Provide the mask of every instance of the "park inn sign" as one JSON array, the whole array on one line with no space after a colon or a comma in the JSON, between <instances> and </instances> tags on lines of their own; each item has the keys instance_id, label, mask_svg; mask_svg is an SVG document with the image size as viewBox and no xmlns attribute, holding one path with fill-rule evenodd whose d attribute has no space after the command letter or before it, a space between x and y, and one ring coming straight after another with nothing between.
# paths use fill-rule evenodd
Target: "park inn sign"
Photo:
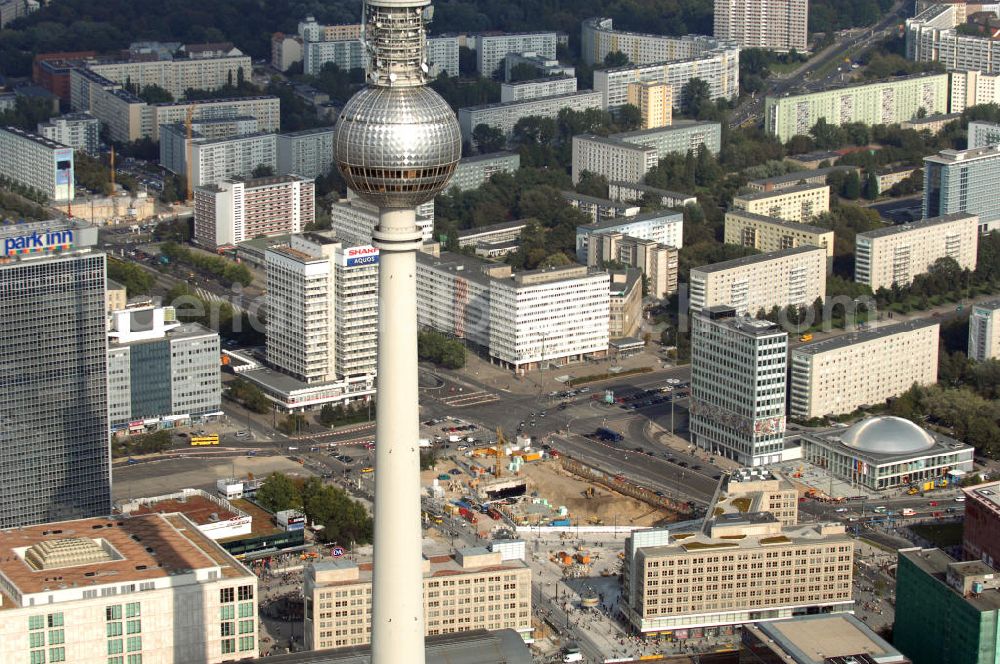
<instances>
[{"instance_id":1,"label":"park inn sign","mask_svg":"<svg viewBox=\"0 0 1000 664\"><path fill-rule=\"evenodd\" d=\"M4 256L12 256L45 252L67 250L73 247L75 234L73 230L36 231L28 234L3 238Z\"/></svg>"}]
</instances>

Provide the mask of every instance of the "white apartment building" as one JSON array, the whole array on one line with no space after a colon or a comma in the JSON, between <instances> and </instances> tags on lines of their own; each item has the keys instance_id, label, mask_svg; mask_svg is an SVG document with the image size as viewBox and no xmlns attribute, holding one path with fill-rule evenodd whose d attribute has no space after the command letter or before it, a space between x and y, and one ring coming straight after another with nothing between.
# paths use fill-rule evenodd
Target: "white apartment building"
<instances>
[{"instance_id":1,"label":"white apartment building","mask_svg":"<svg viewBox=\"0 0 1000 664\"><path fill-rule=\"evenodd\" d=\"M677 290L678 276L678 249L650 240L638 239L618 232L593 233L587 236L587 266L596 267L609 262L615 261L641 270L648 286L648 294L655 298L666 298Z\"/></svg>"},{"instance_id":2,"label":"white apartment building","mask_svg":"<svg viewBox=\"0 0 1000 664\"><path fill-rule=\"evenodd\" d=\"M89 113L70 113L50 118L48 121L37 123L37 134L49 140L77 150L83 151L91 155L97 155L100 147L100 139L99 135L100 123L98 119Z\"/></svg>"},{"instance_id":3,"label":"white apartment building","mask_svg":"<svg viewBox=\"0 0 1000 664\"><path fill-rule=\"evenodd\" d=\"M73 201L75 193L75 184L73 148L32 133L13 127L2 127L0 131L0 178L34 189L53 201Z\"/></svg>"},{"instance_id":4,"label":"white apartment building","mask_svg":"<svg viewBox=\"0 0 1000 664\"><path fill-rule=\"evenodd\" d=\"M981 121L970 121L968 124L968 138L967 149L973 149L994 146L1000 144L1000 124Z\"/></svg>"},{"instance_id":5,"label":"white apartment building","mask_svg":"<svg viewBox=\"0 0 1000 664\"><path fill-rule=\"evenodd\" d=\"M683 247L683 214L669 210L662 210L637 215L609 218L598 223L576 227L576 255L579 262L586 264L588 260L587 248L589 236L607 233L620 233L638 239L651 241L679 249Z\"/></svg>"},{"instance_id":6,"label":"white apartment building","mask_svg":"<svg viewBox=\"0 0 1000 664\"><path fill-rule=\"evenodd\" d=\"M638 205L589 196L571 191L562 191L562 196L570 205L588 215L594 223L620 217L632 217L638 215L641 209Z\"/></svg>"},{"instance_id":7,"label":"white apartment building","mask_svg":"<svg viewBox=\"0 0 1000 664\"><path fill-rule=\"evenodd\" d=\"M346 242L360 245L370 243L373 232L378 222L378 208L357 197L353 191L349 189L347 199L332 204L330 209L331 229L336 232L336 236ZM423 242L433 241L434 217L434 200L417 207L416 224L422 235Z\"/></svg>"},{"instance_id":8,"label":"white apartment building","mask_svg":"<svg viewBox=\"0 0 1000 664\"><path fill-rule=\"evenodd\" d=\"M216 90L228 84L235 85L241 80L249 80L252 74L251 58L245 54L220 57L179 58L168 60L137 60L88 64L87 68L100 76L123 85L129 84L137 92L150 85L156 85L166 90L177 100L182 99L187 89Z\"/></svg>"},{"instance_id":9,"label":"white apartment building","mask_svg":"<svg viewBox=\"0 0 1000 664\"><path fill-rule=\"evenodd\" d=\"M700 449L719 454L747 466L758 466L782 461L785 424L787 332L773 322L737 316L737 312L732 306L710 306L692 315L691 342L690 430L692 443Z\"/></svg>"},{"instance_id":10,"label":"white apartment building","mask_svg":"<svg viewBox=\"0 0 1000 664\"><path fill-rule=\"evenodd\" d=\"M629 32L614 29L612 18L591 18L583 21L581 30L582 48L582 57L585 63L592 65L603 63L606 56L612 52L621 52L628 56L630 62L641 65L691 59L721 48L731 48L735 50L738 58L738 45L731 43L727 44L709 36L699 35L671 36Z\"/></svg>"},{"instance_id":11,"label":"white apartment building","mask_svg":"<svg viewBox=\"0 0 1000 664\"><path fill-rule=\"evenodd\" d=\"M517 122L524 117L535 116L555 118L563 108L580 112L585 110L601 108L601 94L595 91L586 90L553 96L462 108L458 109L458 118L463 140L471 142L474 129L479 125L483 124L498 128L505 136L510 137Z\"/></svg>"},{"instance_id":12,"label":"white apartment building","mask_svg":"<svg viewBox=\"0 0 1000 664\"><path fill-rule=\"evenodd\" d=\"M887 399L898 396L914 385L931 385L937 382L940 326L936 320L917 320L850 333L834 338L802 345L792 350L789 414L801 420L850 413L860 407L881 404Z\"/></svg>"},{"instance_id":13,"label":"white apartment building","mask_svg":"<svg viewBox=\"0 0 1000 664\"><path fill-rule=\"evenodd\" d=\"M807 222L821 214L829 211L829 201L830 187L825 184L810 184L806 183L770 191L754 191L734 196L732 203L734 209L794 222Z\"/></svg>"},{"instance_id":14,"label":"white apartment building","mask_svg":"<svg viewBox=\"0 0 1000 664\"><path fill-rule=\"evenodd\" d=\"M437 257L418 253L417 287L418 291L418 323L467 340L487 350L492 361L521 374L537 369L544 364L564 365L607 355L609 328L609 276L607 272L592 270L578 265L513 274L509 265L487 263L459 254L443 252Z\"/></svg>"},{"instance_id":15,"label":"white apartment building","mask_svg":"<svg viewBox=\"0 0 1000 664\"><path fill-rule=\"evenodd\" d=\"M740 314L754 315L762 309L767 313L774 307L811 306L816 299L825 297L827 250L821 247L803 245L797 247L735 259L690 269L690 306L693 312L716 306L731 306Z\"/></svg>"},{"instance_id":16,"label":"white apartment building","mask_svg":"<svg viewBox=\"0 0 1000 664\"><path fill-rule=\"evenodd\" d=\"M449 183L449 190L456 189L462 191L476 189L489 180L495 173L508 173L512 174L520 168L520 158L518 153L502 151L462 158L458 163L452 178Z\"/></svg>"},{"instance_id":17,"label":"white apartment building","mask_svg":"<svg viewBox=\"0 0 1000 664\"><path fill-rule=\"evenodd\" d=\"M312 178L316 178L328 174L333 167L333 127L320 127L309 129L277 135L277 174L294 174Z\"/></svg>"},{"instance_id":18,"label":"white apartment building","mask_svg":"<svg viewBox=\"0 0 1000 664\"><path fill-rule=\"evenodd\" d=\"M303 61L303 41L301 37L289 35L279 32L272 34L271 45L271 63L278 71L285 72L293 65Z\"/></svg>"},{"instance_id":19,"label":"white apartment building","mask_svg":"<svg viewBox=\"0 0 1000 664\"><path fill-rule=\"evenodd\" d=\"M277 135L272 133L235 134L222 138L208 138L200 134L194 134L190 142L191 168L191 182L194 187L214 185L231 178L250 177L257 167L266 167L276 173L277 157ZM160 127L161 165L179 175L186 177L188 167L186 146L188 142L185 125L173 124Z\"/></svg>"},{"instance_id":20,"label":"white apartment building","mask_svg":"<svg viewBox=\"0 0 1000 664\"><path fill-rule=\"evenodd\" d=\"M532 67L542 76L548 77L552 76L575 77L577 73L574 66L561 64L555 57L550 58L530 53L519 54L515 53L508 53L504 60L504 80L509 81L513 78L513 69L518 65L528 65Z\"/></svg>"},{"instance_id":21,"label":"white apartment building","mask_svg":"<svg viewBox=\"0 0 1000 664\"><path fill-rule=\"evenodd\" d=\"M657 637L665 631L674 632L754 623L776 620L780 626L788 623L782 619L804 614L834 614L853 611L852 582L854 543L839 522L784 527L768 513L727 513L709 520L701 530L672 533L664 529L634 531L626 541L624 583L621 607L626 618L639 633Z\"/></svg>"},{"instance_id":22,"label":"white apartment building","mask_svg":"<svg viewBox=\"0 0 1000 664\"><path fill-rule=\"evenodd\" d=\"M311 14L298 23L297 34L305 41L321 42L354 39L356 40L362 38L363 28L362 24L319 24Z\"/></svg>"},{"instance_id":23,"label":"white apartment building","mask_svg":"<svg viewBox=\"0 0 1000 664\"><path fill-rule=\"evenodd\" d=\"M970 359L981 362L994 358L1000 357L1000 300L973 305L970 315L968 349L967 355Z\"/></svg>"},{"instance_id":24,"label":"white apartment building","mask_svg":"<svg viewBox=\"0 0 1000 664\"><path fill-rule=\"evenodd\" d=\"M363 42L358 39L344 39L332 41L304 41L303 46L303 72L307 75L315 76L319 75L326 63L332 63L342 70L348 71L354 69L364 68L366 55Z\"/></svg>"},{"instance_id":25,"label":"white apartment building","mask_svg":"<svg viewBox=\"0 0 1000 664\"><path fill-rule=\"evenodd\" d=\"M124 428L135 422L147 422L154 426L161 422L219 413L221 409L220 342L219 334L197 323L182 323L177 321L175 307L135 306L112 312L109 320L108 367L108 404L111 430Z\"/></svg>"},{"instance_id":26,"label":"white apartment building","mask_svg":"<svg viewBox=\"0 0 1000 664\"><path fill-rule=\"evenodd\" d=\"M906 21L906 55L909 60L939 62L948 70L971 70L991 74L1000 73L1000 45L988 35L969 35L960 33L956 28L965 24L965 3L959 8L956 4L943 3L934 5Z\"/></svg>"},{"instance_id":27,"label":"white apartment building","mask_svg":"<svg viewBox=\"0 0 1000 664\"><path fill-rule=\"evenodd\" d=\"M627 102L640 110L641 129L653 129L671 125L673 116L673 90L669 84L653 82L637 82L627 84Z\"/></svg>"},{"instance_id":28,"label":"white apartment building","mask_svg":"<svg viewBox=\"0 0 1000 664\"><path fill-rule=\"evenodd\" d=\"M297 233L315 220L315 185L313 179L290 175L241 180L237 179L225 180L217 184L198 187L194 189L194 242L212 249L225 246L234 246L238 243L258 237Z\"/></svg>"},{"instance_id":29,"label":"white apartment building","mask_svg":"<svg viewBox=\"0 0 1000 664\"><path fill-rule=\"evenodd\" d=\"M775 218L739 210L731 210L725 214L724 243L752 247L762 252L773 252L805 245L825 248L828 260L832 261L834 249L834 232L829 229Z\"/></svg>"},{"instance_id":30,"label":"white apartment building","mask_svg":"<svg viewBox=\"0 0 1000 664\"><path fill-rule=\"evenodd\" d=\"M880 288L890 288L894 282L902 286L910 284L915 276L925 273L937 259L945 257L953 258L961 268L974 270L977 262L978 242L978 215L954 213L861 233L856 235L855 281L868 285L874 292Z\"/></svg>"},{"instance_id":31,"label":"white apartment building","mask_svg":"<svg viewBox=\"0 0 1000 664\"><path fill-rule=\"evenodd\" d=\"M29 15L39 9L41 5L38 0L0 0L0 30L16 19Z\"/></svg>"},{"instance_id":32,"label":"white apartment building","mask_svg":"<svg viewBox=\"0 0 1000 664\"><path fill-rule=\"evenodd\" d=\"M277 132L280 126L280 99L275 96L256 96L222 99L211 99L148 105L142 114L143 130L143 136L148 136L155 141L159 141L159 126L166 124L186 123L188 111L191 110L193 120L204 120L248 116L256 118L259 132Z\"/></svg>"},{"instance_id":33,"label":"white apartment building","mask_svg":"<svg viewBox=\"0 0 1000 664\"><path fill-rule=\"evenodd\" d=\"M356 396L373 391L376 359L378 251L370 245L346 247L331 233L309 233L290 236L288 244L268 248L265 254L267 282L267 361L270 366L305 384L323 384L344 382L344 392Z\"/></svg>"},{"instance_id":34,"label":"white apartment building","mask_svg":"<svg viewBox=\"0 0 1000 664\"><path fill-rule=\"evenodd\" d=\"M1000 73L989 74L971 69L970 71L949 71L949 110L951 114L960 113L970 106L994 103L1000 103ZM971 144L967 147L977 147Z\"/></svg>"},{"instance_id":35,"label":"white apartment building","mask_svg":"<svg viewBox=\"0 0 1000 664\"><path fill-rule=\"evenodd\" d=\"M427 636L456 633L477 629L514 629L526 640L531 634L531 570L524 560L524 542L511 541L504 544L492 543L487 547L462 549L450 554L425 555L423 559L424 629ZM366 645L370 642L373 564L366 561L335 560L308 565L304 575L305 618L304 623L305 643L307 650ZM512 549L519 550L518 554L508 553Z\"/></svg>"},{"instance_id":36,"label":"white apartment building","mask_svg":"<svg viewBox=\"0 0 1000 664\"><path fill-rule=\"evenodd\" d=\"M688 205L698 205L697 198L693 195L661 189L647 185L625 181L619 181L611 180L609 184L609 198L618 201L640 203L648 196L662 206L673 208L682 208Z\"/></svg>"},{"instance_id":37,"label":"white apartment building","mask_svg":"<svg viewBox=\"0 0 1000 664\"><path fill-rule=\"evenodd\" d=\"M683 95L684 87L691 78L699 78L708 83L712 99L734 100L739 94L739 48L731 44L716 42L707 37L692 36L691 39L704 40L696 43L705 45L705 49L700 55L666 62L658 61L647 64L632 64L619 67L594 70L594 90L602 92L604 109L615 111L628 102L628 85L636 83L653 83L669 85L672 91L672 106L679 110L687 100Z\"/></svg>"},{"instance_id":38,"label":"white apartment building","mask_svg":"<svg viewBox=\"0 0 1000 664\"><path fill-rule=\"evenodd\" d=\"M577 92L577 78L556 76L513 82L504 82L500 83L501 103L526 100L572 93Z\"/></svg>"},{"instance_id":39,"label":"white apartment building","mask_svg":"<svg viewBox=\"0 0 1000 664\"><path fill-rule=\"evenodd\" d=\"M112 518L104 517L42 524L6 531L0 541L0 573L3 603L0 631L5 662L70 662L74 664L106 664L110 661L131 664L171 664L175 662L218 663L259 656L257 577L201 531L185 515L174 513Z\"/></svg>"},{"instance_id":40,"label":"white apartment building","mask_svg":"<svg viewBox=\"0 0 1000 664\"><path fill-rule=\"evenodd\" d=\"M697 153L703 146L713 154L717 154L721 146L721 124L714 122L682 120L674 122L671 126L612 134L607 138L590 135L578 135L573 137L572 148L572 175L574 183L578 182L583 171L603 175L610 181L641 182L650 168L668 154L685 154L690 151ZM642 152L624 146L629 145L645 148Z\"/></svg>"},{"instance_id":41,"label":"white apartment building","mask_svg":"<svg viewBox=\"0 0 1000 664\"><path fill-rule=\"evenodd\" d=\"M572 136L572 164L573 182L577 184L583 172L601 175L610 180L618 180L628 182L641 182L649 171L659 163L659 155L655 148L624 142L613 138L585 134Z\"/></svg>"},{"instance_id":42,"label":"white apartment building","mask_svg":"<svg viewBox=\"0 0 1000 664\"><path fill-rule=\"evenodd\" d=\"M428 36L426 40L426 54L428 69L428 77L435 78L443 73L451 77L458 77L460 73L459 68L459 55L460 39L456 36Z\"/></svg>"},{"instance_id":43,"label":"white apartment building","mask_svg":"<svg viewBox=\"0 0 1000 664\"><path fill-rule=\"evenodd\" d=\"M529 53L546 58L555 59L558 39L556 32L531 32L527 33L489 34L475 35L476 67L480 75L489 78L509 53L522 54Z\"/></svg>"},{"instance_id":44,"label":"white apartment building","mask_svg":"<svg viewBox=\"0 0 1000 664\"><path fill-rule=\"evenodd\" d=\"M734 41L742 48L758 48L785 52L793 50L804 53L808 48L808 0L714 0L714 36L718 39Z\"/></svg>"}]
</instances>

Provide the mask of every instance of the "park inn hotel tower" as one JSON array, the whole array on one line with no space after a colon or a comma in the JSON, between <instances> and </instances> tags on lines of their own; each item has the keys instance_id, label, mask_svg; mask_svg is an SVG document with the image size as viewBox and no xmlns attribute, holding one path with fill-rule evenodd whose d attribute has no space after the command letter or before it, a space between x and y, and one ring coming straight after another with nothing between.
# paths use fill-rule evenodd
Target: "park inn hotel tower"
<instances>
[{"instance_id":1,"label":"park inn hotel tower","mask_svg":"<svg viewBox=\"0 0 1000 664\"><path fill-rule=\"evenodd\" d=\"M97 229L74 220L57 220L0 226L0 458L0 528L4 529L55 521L108 514L111 508L107 376L106 270L104 254L90 251L97 240Z\"/></svg>"}]
</instances>

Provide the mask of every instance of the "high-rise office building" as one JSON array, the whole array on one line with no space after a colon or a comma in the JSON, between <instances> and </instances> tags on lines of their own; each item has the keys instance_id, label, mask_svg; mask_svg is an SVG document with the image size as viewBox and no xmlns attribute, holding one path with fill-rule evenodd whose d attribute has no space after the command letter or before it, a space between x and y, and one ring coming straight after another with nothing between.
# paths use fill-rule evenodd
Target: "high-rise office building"
<instances>
[{"instance_id":1,"label":"high-rise office building","mask_svg":"<svg viewBox=\"0 0 1000 664\"><path fill-rule=\"evenodd\" d=\"M1000 229L1000 198L996 194L1000 186L1000 145L988 145L983 147L960 150L943 150L937 154L924 158L924 192L922 216L926 219L956 213L965 213L978 216L979 231L983 233Z\"/></svg>"},{"instance_id":2,"label":"high-rise office building","mask_svg":"<svg viewBox=\"0 0 1000 664\"><path fill-rule=\"evenodd\" d=\"M780 51L805 51L807 47L808 0L714 0L714 36L718 39L735 41L743 48L756 48Z\"/></svg>"},{"instance_id":3,"label":"high-rise office building","mask_svg":"<svg viewBox=\"0 0 1000 664\"><path fill-rule=\"evenodd\" d=\"M749 466L781 462L785 425L787 332L769 321L738 317L733 307L715 306L692 315L690 426L692 442L702 449L715 452Z\"/></svg>"},{"instance_id":4,"label":"high-rise office building","mask_svg":"<svg viewBox=\"0 0 1000 664\"><path fill-rule=\"evenodd\" d=\"M971 359L982 362L988 359L1000 357L1000 300L995 300L974 305L969 319L969 335L967 356Z\"/></svg>"},{"instance_id":5,"label":"high-rise office building","mask_svg":"<svg viewBox=\"0 0 1000 664\"><path fill-rule=\"evenodd\" d=\"M219 334L197 323L182 323L176 320L175 308L146 305L128 308L112 313L108 357L108 396L111 427L120 429L138 421L187 420L191 417L219 413L221 406L220 345Z\"/></svg>"},{"instance_id":6,"label":"high-rise office building","mask_svg":"<svg viewBox=\"0 0 1000 664\"><path fill-rule=\"evenodd\" d=\"M0 529L57 520L95 516L109 513L111 506L107 384L106 257L89 249L97 243L97 229L72 219L0 226L0 330L0 381L3 397L0 401Z\"/></svg>"},{"instance_id":7,"label":"high-rise office building","mask_svg":"<svg viewBox=\"0 0 1000 664\"><path fill-rule=\"evenodd\" d=\"M312 179L289 175L242 180L236 179L222 181L218 184L194 188L194 241L212 249L221 246L229 246L258 237L297 233L315 220L314 183Z\"/></svg>"},{"instance_id":8,"label":"high-rise office building","mask_svg":"<svg viewBox=\"0 0 1000 664\"><path fill-rule=\"evenodd\" d=\"M1000 574L991 566L981 561L957 562L940 549L909 548L899 550L896 571L896 593L893 644L915 664L989 664L1000 659L1000 642L996 639L1000 625Z\"/></svg>"}]
</instances>

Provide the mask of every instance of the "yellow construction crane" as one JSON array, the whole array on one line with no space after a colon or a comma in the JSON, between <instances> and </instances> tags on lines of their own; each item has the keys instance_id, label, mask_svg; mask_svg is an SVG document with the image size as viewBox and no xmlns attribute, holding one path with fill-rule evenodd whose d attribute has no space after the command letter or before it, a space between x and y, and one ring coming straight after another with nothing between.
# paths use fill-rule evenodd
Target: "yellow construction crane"
<instances>
[{"instance_id":1,"label":"yellow construction crane","mask_svg":"<svg viewBox=\"0 0 1000 664\"><path fill-rule=\"evenodd\" d=\"M186 153L185 157L186 163L186 202L190 205L193 199L193 164L192 166L193 152L192 146L193 138L193 119L194 107L193 104L188 106L185 123L186 133L186 143L185 147Z\"/></svg>"},{"instance_id":2,"label":"yellow construction crane","mask_svg":"<svg viewBox=\"0 0 1000 664\"><path fill-rule=\"evenodd\" d=\"M115 165L115 153L113 143L110 149L110 175L111 191L112 197L115 193L115 178L116 174Z\"/></svg>"}]
</instances>

